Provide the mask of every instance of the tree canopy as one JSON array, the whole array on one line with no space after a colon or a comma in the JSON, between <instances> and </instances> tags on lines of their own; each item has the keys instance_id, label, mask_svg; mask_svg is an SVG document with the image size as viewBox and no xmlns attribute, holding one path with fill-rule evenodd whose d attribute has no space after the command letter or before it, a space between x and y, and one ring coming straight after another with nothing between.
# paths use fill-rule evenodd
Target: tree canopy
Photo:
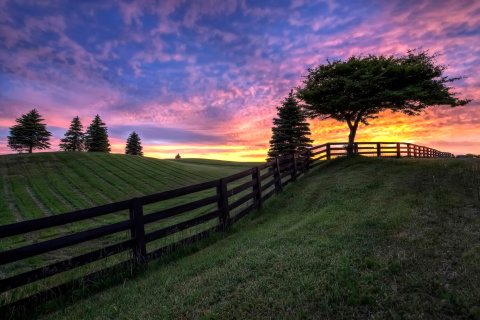
<instances>
[{"instance_id":1,"label":"tree canopy","mask_svg":"<svg viewBox=\"0 0 480 320\"><path fill-rule=\"evenodd\" d=\"M325 119L329 118L346 123L350 129L348 153L353 153L353 145L357 129L360 123L368 125L370 120L377 118L379 113L386 110L403 113L411 116L420 115L425 108L440 105L448 105L452 107L467 105L471 100L457 99L457 94L449 84L463 77L445 77L444 72L447 67L443 65L437 65L436 55L429 55L428 51L409 50L406 56L395 57L394 55L378 57L374 55L362 56L352 56L345 61L339 60L330 61L315 68L308 69L309 73L301 86L297 90L296 96L306 104L302 106L310 118Z\"/></svg>"},{"instance_id":2,"label":"tree canopy","mask_svg":"<svg viewBox=\"0 0 480 320\"><path fill-rule=\"evenodd\" d=\"M72 121L69 130L64 134L65 138L61 139L61 142L59 146L61 150L70 151L83 151L85 148L85 135L83 132L83 126L78 116L75 116Z\"/></svg>"},{"instance_id":3,"label":"tree canopy","mask_svg":"<svg viewBox=\"0 0 480 320\"><path fill-rule=\"evenodd\" d=\"M21 152L23 151L27 151L31 154L33 149L49 149L51 144L49 142L51 134L50 132L46 130L46 124L40 123L44 120L36 109L32 109L27 113L16 119L17 124L10 128L10 136L7 137L8 141L8 146L13 150Z\"/></svg>"},{"instance_id":4,"label":"tree canopy","mask_svg":"<svg viewBox=\"0 0 480 320\"><path fill-rule=\"evenodd\" d=\"M92 152L110 152L110 145L108 139L108 130L107 128L101 119L97 113L91 124L87 129L85 137L85 143L87 151Z\"/></svg>"},{"instance_id":5,"label":"tree canopy","mask_svg":"<svg viewBox=\"0 0 480 320\"><path fill-rule=\"evenodd\" d=\"M126 150L125 148L125 153L131 155L136 155L143 156L143 151L142 153L143 146L142 148L140 139L141 140L138 134L135 131L131 133L127 139Z\"/></svg>"},{"instance_id":6,"label":"tree canopy","mask_svg":"<svg viewBox=\"0 0 480 320\"><path fill-rule=\"evenodd\" d=\"M286 99L282 100L282 106L277 107L278 113L278 118L273 118L272 137L270 141L270 148L268 152L268 161L278 157L295 153L311 146L312 140L306 136L310 135L309 123L306 120L306 116L298 104L298 102L291 91Z\"/></svg>"}]
</instances>

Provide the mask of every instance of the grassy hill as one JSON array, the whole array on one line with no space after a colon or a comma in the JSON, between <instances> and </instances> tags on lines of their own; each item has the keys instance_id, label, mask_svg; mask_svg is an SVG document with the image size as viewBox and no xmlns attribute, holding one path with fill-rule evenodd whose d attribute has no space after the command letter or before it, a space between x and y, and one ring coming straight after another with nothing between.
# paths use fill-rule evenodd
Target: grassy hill
<instances>
[{"instance_id":1,"label":"grassy hill","mask_svg":"<svg viewBox=\"0 0 480 320\"><path fill-rule=\"evenodd\" d=\"M251 168L259 163L191 159L165 160L116 154L60 152L47 153L6 155L0 156L0 224L6 224L53 215L110 203L221 178ZM63 249L9 264L0 266L0 278L11 276L69 258L91 250L99 249L111 243L117 243L130 237L129 231L107 236L97 240ZM129 219L128 209L124 211L57 227L42 230L0 240L0 251L12 249L73 233ZM46 286L62 283L66 279L73 279L89 268L93 270L101 269L104 265L97 263L61 275L53 279L49 278L26 287L17 289L7 295L0 295L0 306L8 301L40 290ZM208 190L145 206L145 214L150 213L202 198L216 190ZM148 225L148 230L155 230L213 210L217 204L213 204L185 214ZM149 244L152 249L173 242L178 238L198 229L193 228ZM109 263L114 264L116 260L110 259ZM205 224L205 229L211 225ZM119 255L120 260L124 257Z\"/></svg>"},{"instance_id":2,"label":"grassy hill","mask_svg":"<svg viewBox=\"0 0 480 320\"><path fill-rule=\"evenodd\" d=\"M333 319L354 318L397 319L480 318L480 161L458 159L384 159L356 157L332 160L290 186L281 194L266 202L262 210L255 212L233 227L230 233L213 244L201 244L192 248L193 253L171 257L151 263L146 273L45 317L49 319L152 319L193 318L208 319L303 318L307 319L328 318Z\"/></svg>"},{"instance_id":3,"label":"grassy hill","mask_svg":"<svg viewBox=\"0 0 480 320\"><path fill-rule=\"evenodd\" d=\"M145 157L139 157L117 154L58 152L6 155L0 156L0 173L2 178L0 185L0 224L4 224L62 213L109 203L220 178L252 167L259 164L195 159L163 160Z\"/></svg>"}]
</instances>

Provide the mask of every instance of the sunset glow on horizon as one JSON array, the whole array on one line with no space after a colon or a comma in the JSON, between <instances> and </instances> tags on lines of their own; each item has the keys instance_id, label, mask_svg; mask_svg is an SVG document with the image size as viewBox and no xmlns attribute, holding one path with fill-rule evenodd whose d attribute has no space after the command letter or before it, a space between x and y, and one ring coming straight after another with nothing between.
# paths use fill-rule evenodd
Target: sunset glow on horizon
<instances>
[{"instance_id":1,"label":"sunset glow on horizon","mask_svg":"<svg viewBox=\"0 0 480 320\"><path fill-rule=\"evenodd\" d=\"M112 153L123 153L128 135L135 130L140 136L146 157L173 158L178 153L184 158L206 158L235 161L264 161L268 150L272 123L280 103L292 88L300 85L307 69L334 59L344 59L354 54L405 54L408 49L419 48L440 54L437 62L449 66L446 75L468 77L453 83L459 98L475 100L465 107L437 106L416 117L384 112L368 126L360 125L356 141L395 141L416 143L454 154L480 153L480 44L480 1L339 1L333 0L319 1L299 0L277 1L218 0L200 1L128 1L82 2L5 0L0 3L0 154L15 153L6 146L10 128L18 117L34 108L38 110L52 135L52 151L58 151L58 145L73 117L79 115L85 130L97 113L108 126ZM330 120L310 120L314 144L347 141L349 130L346 124Z\"/></svg>"}]
</instances>

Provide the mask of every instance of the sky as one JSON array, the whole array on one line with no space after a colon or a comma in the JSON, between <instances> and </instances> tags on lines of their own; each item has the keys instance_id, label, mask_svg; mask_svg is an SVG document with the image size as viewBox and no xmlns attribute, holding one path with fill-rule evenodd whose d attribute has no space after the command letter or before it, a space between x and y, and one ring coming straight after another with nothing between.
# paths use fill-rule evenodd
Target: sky
<instances>
[{"instance_id":1,"label":"sky","mask_svg":"<svg viewBox=\"0 0 480 320\"><path fill-rule=\"evenodd\" d=\"M422 116L412 117L384 112L368 126L360 125L356 141L399 141L416 143L456 154L480 153L480 1L468 0L444 1L438 0L346 1L328 0L324 1L292 0L251 1L247 0L79 1L0 0L0 154L13 153L6 145L10 128L18 117L36 107L52 135L52 151L58 151L58 143L77 114L86 129L97 113L107 125L113 153L123 153L127 136L134 130L140 135L146 157L173 158L178 152L183 157L209 158L240 161L264 161L268 149L272 123L281 102L292 88L301 85L306 69L325 63L327 59L344 59L354 54L403 55L408 49L421 48L439 54L438 63L448 65L446 75L468 77L453 84L461 99L475 99L468 106L453 108L441 106L429 108ZM310 121L314 144L347 140L349 130L346 124L330 120L321 121L314 119Z\"/></svg>"}]
</instances>

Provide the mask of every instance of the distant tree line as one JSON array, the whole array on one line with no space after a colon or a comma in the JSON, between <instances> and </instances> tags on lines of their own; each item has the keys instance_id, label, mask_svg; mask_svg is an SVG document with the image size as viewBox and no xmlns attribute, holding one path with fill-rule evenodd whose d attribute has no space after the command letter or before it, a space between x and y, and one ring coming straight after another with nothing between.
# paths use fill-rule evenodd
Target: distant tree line
<instances>
[{"instance_id":1,"label":"distant tree line","mask_svg":"<svg viewBox=\"0 0 480 320\"><path fill-rule=\"evenodd\" d=\"M10 128L10 134L7 138L8 140L8 145L12 150L20 152L27 151L31 153L36 149L50 149L50 141L51 134L46 128L46 124L42 123L44 120L36 109L32 109L27 113L16 119L17 124ZM108 136L108 129L97 113L85 133L83 130L83 126L78 116L74 117L69 128L60 142L59 146L61 150L66 151L111 152ZM140 138L136 132L132 132L128 138L125 150L126 154L143 156Z\"/></svg>"},{"instance_id":2,"label":"distant tree line","mask_svg":"<svg viewBox=\"0 0 480 320\"><path fill-rule=\"evenodd\" d=\"M480 154L478 155L473 154L469 153L465 155L467 156L465 157L470 158L480 158Z\"/></svg>"}]
</instances>

